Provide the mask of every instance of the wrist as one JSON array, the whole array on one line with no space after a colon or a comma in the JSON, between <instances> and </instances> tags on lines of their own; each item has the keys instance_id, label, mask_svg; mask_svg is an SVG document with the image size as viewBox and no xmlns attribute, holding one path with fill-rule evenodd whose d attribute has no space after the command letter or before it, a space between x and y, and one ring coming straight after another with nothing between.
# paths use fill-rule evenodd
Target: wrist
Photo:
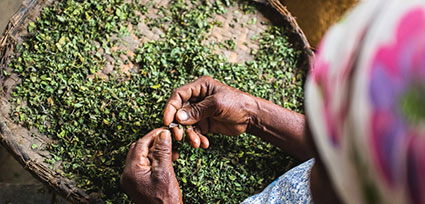
<instances>
[{"instance_id":1,"label":"wrist","mask_svg":"<svg viewBox=\"0 0 425 204\"><path fill-rule=\"evenodd\" d=\"M311 158L311 150L305 140L305 119L304 115L295 112L272 103L272 102L257 98L256 102L257 106L256 111L251 118L248 126L246 132L253 135L260 137L263 139L280 148L296 158L302 160Z\"/></svg>"},{"instance_id":2,"label":"wrist","mask_svg":"<svg viewBox=\"0 0 425 204\"><path fill-rule=\"evenodd\" d=\"M250 121L247 129L247 133L258 136L263 137L268 137L272 135L283 135L292 134L292 130L289 124L295 124L294 120L298 117L293 117L295 116L301 115L277 105L269 101L259 98L255 97L255 107L250 111L251 113Z\"/></svg>"},{"instance_id":3,"label":"wrist","mask_svg":"<svg viewBox=\"0 0 425 204\"><path fill-rule=\"evenodd\" d=\"M261 128L261 123L260 121L262 120L261 115L261 111L262 104L260 103L264 102L259 98L255 97L251 95L248 95L250 98L247 103L246 108L247 113L248 117L248 123L246 131L247 133L252 134L258 132Z\"/></svg>"}]
</instances>

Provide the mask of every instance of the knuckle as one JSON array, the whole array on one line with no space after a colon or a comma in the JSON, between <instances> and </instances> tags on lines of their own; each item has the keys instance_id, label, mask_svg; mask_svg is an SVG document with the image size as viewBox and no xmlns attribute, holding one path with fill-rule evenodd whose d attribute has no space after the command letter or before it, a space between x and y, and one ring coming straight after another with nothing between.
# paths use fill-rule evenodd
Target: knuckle
<instances>
[{"instance_id":1,"label":"knuckle","mask_svg":"<svg viewBox=\"0 0 425 204\"><path fill-rule=\"evenodd\" d=\"M214 79L212 77L208 76L203 76L199 78L199 80L209 82L209 81L213 81Z\"/></svg>"},{"instance_id":2,"label":"knuckle","mask_svg":"<svg viewBox=\"0 0 425 204\"><path fill-rule=\"evenodd\" d=\"M171 171L166 169L156 169L153 173L153 178L152 178L154 182L163 183L169 183L171 178Z\"/></svg>"},{"instance_id":3,"label":"knuckle","mask_svg":"<svg viewBox=\"0 0 425 204\"><path fill-rule=\"evenodd\" d=\"M170 99L173 99L177 97L178 96L178 92L181 91L181 88L176 88L174 89L173 89Z\"/></svg>"},{"instance_id":4,"label":"knuckle","mask_svg":"<svg viewBox=\"0 0 425 204\"><path fill-rule=\"evenodd\" d=\"M190 104L191 108L189 112L191 112L188 114L190 114L192 118L199 119L201 115L201 108L200 106L195 104L191 104L191 106Z\"/></svg>"},{"instance_id":5,"label":"knuckle","mask_svg":"<svg viewBox=\"0 0 425 204\"><path fill-rule=\"evenodd\" d=\"M136 143L137 142L132 142L129 148L129 150L133 149L135 147Z\"/></svg>"},{"instance_id":6,"label":"knuckle","mask_svg":"<svg viewBox=\"0 0 425 204\"><path fill-rule=\"evenodd\" d=\"M136 149L139 145L139 147L143 145L144 141L143 138L138 139L135 143L134 141L134 146Z\"/></svg>"},{"instance_id":7,"label":"knuckle","mask_svg":"<svg viewBox=\"0 0 425 204\"><path fill-rule=\"evenodd\" d=\"M171 149L166 145L157 145L153 150L153 152L152 153L155 158L159 158L166 157L171 155Z\"/></svg>"},{"instance_id":8,"label":"knuckle","mask_svg":"<svg viewBox=\"0 0 425 204\"><path fill-rule=\"evenodd\" d=\"M177 87L179 88L175 88L173 91L173 95L177 95L178 93L178 92L182 91L182 87Z\"/></svg>"},{"instance_id":9,"label":"knuckle","mask_svg":"<svg viewBox=\"0 0 425 204\"><path fill-rule=\"evenodd\" d=\"M223 100L220 100L218 95L214 95L209 98L209 105L208 103L209 108L215 109L216 110L224 106L225 105Z\"/></svg>"},{"instance_id":10,"label":"knuckle","mask_svg":"<svg viewBox=\"0 0 425 204\"><path fill-rule=\"evenodd\" d=\"M217 95L213 95L210 99L210 104L208 104L212 107L218 107L220 106L222 102L221 101L223 100L219 100Z\"/></svg>"}]
</instances>

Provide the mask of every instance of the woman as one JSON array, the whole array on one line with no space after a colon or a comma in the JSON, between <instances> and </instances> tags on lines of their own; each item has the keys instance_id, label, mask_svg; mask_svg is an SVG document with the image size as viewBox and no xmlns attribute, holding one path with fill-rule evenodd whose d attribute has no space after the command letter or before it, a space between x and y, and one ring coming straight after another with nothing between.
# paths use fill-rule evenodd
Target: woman
<instances>
[{"instance_id":1,"label":"woman","mask_svg":"<svg viewBox=\"0 0 425 204\"><path fill-rule=\"evenodd\" d=\"M166 126L176 119L180 124L195 125L186 131L192 146L205 148L209 146L208 138L202 135L209 132L236 135L246 132L259 136L284 150L298 159L306 162L284 174L261 193L246 199L245 203L339 203L425 203L425 128L425 2L417 0L368 1L360 4L344 19L330 30L323 40L306 84L306 117L227 86L208 77L203 77L176 90L171 96L164 113L164 122ZM126 168L122 176L122 186L136 203L182 203L180 192L171 163L171 134L168 130L156 129L130 147ZM183 131L175 127L172 131L177 141L182 138Z\"/></svg>"}]
</instances>

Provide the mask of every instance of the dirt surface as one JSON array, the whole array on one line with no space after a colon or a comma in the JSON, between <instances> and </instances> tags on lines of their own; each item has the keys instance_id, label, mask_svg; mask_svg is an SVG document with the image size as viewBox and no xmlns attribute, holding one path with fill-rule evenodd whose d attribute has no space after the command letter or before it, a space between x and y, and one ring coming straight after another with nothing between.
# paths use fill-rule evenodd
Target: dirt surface
<instances>
[{"instance_id":1,"label":"dirt surface","mask_svg":"<svg viewBox=\"0 0 425 204\"><path fill-rule=\"evenodd\" d=\"M18 9L22 2L22 0L0 0L0 34L2 34L7 24L9 19L15 12Z\"/></svg>"},{"instance_id":2,"label":"dirt surface","mask_svg":"<svg viewBox=\"0 0 425 204\"><path fill-rule=\"evenodd\" d=\"M24 169L1 145L0 144L0 183L15 183L32 184L37 183L39 182L35 179L26 171Z\"/></svg>"}]
</instances>

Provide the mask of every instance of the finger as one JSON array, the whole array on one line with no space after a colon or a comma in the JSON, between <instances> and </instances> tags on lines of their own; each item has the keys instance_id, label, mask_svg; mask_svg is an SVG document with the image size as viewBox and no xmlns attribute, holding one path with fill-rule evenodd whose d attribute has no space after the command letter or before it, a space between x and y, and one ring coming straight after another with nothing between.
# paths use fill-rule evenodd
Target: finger
<instances>
[{"instance_id":1,"label":"finger","mask_svg":"<svg viewBox=\"0 0 425 204\"><path fill-rule=\"evenodd\" d=\"M148 158L142 157L141 156L137 164L138 165L143 167L147 166L145 167L149 167L151 164L151 162Z\"/></svg>"},{"instance_id":2,"label":"finger","mask_svg":"<svg viewBox=\"0 0 425 204\"><path fill-rule=\"evenodd\" d=\"M163 121L166 126L170 124L174 120L177 110L178 110L183 107L184 103L189 101L190 99L197 98L196 100L199 100L205 97L207 93L207 85L206 85L211 78L209 77L201 77L201 78L191 83L185 85L175 90L170 97L165 107Z\"/></svg>"},{"instance_id":3,"label":"finger","mask_svg":"<svg viewBox=\"0 0 425 204\"><path fill-rule=\"evenodd\" d=\"M199 133L198 134L198 135L200 139L200 147L205 149L209 147L209 142L208 138L203 135Z\"/></svg>"},{"instance_id":4,"label":"finger","mask_svg":"<svg viewBox=\"0 0 425 204\"><path fill-rule=\"evenodd\" d=\"M133 155L134 148L136 144L136 142L134 142L130 145L129 150L126 157L126 164L130 164L129 163L131 160L131 155Z\"/></svg>"},{"instance_id":5,"label":"finger","mask_svg":"<svg viewBox=\"0 0 425 204\"><path fill-rule=\"evenodd\" d=\"M175 117L176 111L182 107L183 107L183 103L187 102L191 97L197 97L198 91L200 86L195 82L186 85L177 89L177 90L173 92L169 100L166 105L164 112L164 124L167 125L173 121Z\"/></svg>"},{"instance_id":6,"label":"finger","mask_svg":"<svg viewBox=\"0 0 425 204\"><path fill-rule=\"evenodd\" d=\"M200 133L202 134L206 134L210 133L209 127L210 119L208 118L206 119L204 119L198 122L196 126Z\"/></svg>"},{"instance_id":7,"label":"finger","mask_svg":"<svg viewBox=\"0 0 425 204\"><path fill-rule=\"evenodd\" d=\"M180 107L177 105L173 105L174 103L178 103L176 102L171 102L171 104L169 100L165 107L163 119L164 125L168 126L170 123L174 121L174 118L177 111L176 107Z\"/></svg>"},{"instance_id":8,"label":"finger","mask_svg":"<svg viewBox=\"0 0 425 204\"><path fill-rule=\"evenodd\" d=\"M161 169L168 168L173 165L172 164L172 144L171 135L170 131L166 130L163 130L156 138L155 136L154 143L152 149L152 169L157 168Z\"/></svg>"},{"instance_id":9,"label":"finger","mask_svg":"<svg viewBox=\"0 0 425 204\"><path fill-rule=\"evenodd\" d=\"M230 136L234 136L239 135L245 132L247 127L247 125L245 124L237 124L230 126L226 125L223 121L217 120L213 118L208 118L210 119L208 133L215 133L224 134Z\"/></svg>"},{"instance_id":10,"label":"finger","mask_svg":"<svg viewBox=\"0 0 425 204\"><path fill-rule=\"evenodd\" d=\"M179 157L179 153L177 151L173 151L172 154L172 161L176 161Z\"/></svg>"},{"instance_id":11,"label":"finger","mask_svg":"<svg viewBox=\"0 0 425 204\"><path fill-rule=\"evenodd\" d=\"M192 125L206 118L214 116L217 112L218 109L217 102L214 96L209 96L205 98L205 99L198 103L194 104L190 104L178 110L176 118L178 122L184 125Z\"/></svg>"},{"instance_id":12,"label":"finger","mask_svg":"<svg viewBox=\"0 0 425 204\"><path fill-rule=\"evenodd\" d=\"M153 153L153 148L151 148L149 152L147 157L149 161L153 161L153 156L152 151Z\"/></svg>"},{"instance_id":13,"label":"finger","mask_svg":"<svg viewBox=\"0 0 425 204\"><path fill-rule=\"evenodd\" d=\"M173 129L172 127L172 132L174 136L174 137L177 141L181 141L183 137L184 131L184 129L179 127L174 127Z\"/></svg>"},{"instance_id":14,"label":"finger","mask_svg":"<svg viewBox=\"0 0 425 204\"><path fill-rule=\"evenodd\" d=\"M150 166L150 160L148 159L148 155L147 157L141 156L137 156L134 149L136 148L137 141L135 142L133 142L130 147L129 150L126 160L126 164L134 164L140 166ZM145 153L140 153L143 154ZM139 147L140 149L140 146Z\"/></svg>"},{"instance_id":15,"label":"finger","mask_svg":"<svg viewBox=\"0 0 425 204\"><path fill-rule=\"evenodd\" d=\"M198 136L200 140L200 147L205 149L209 147L209 142L208 138L203 135L200 131L199 127L197 125L195 128L194 126L194 130Z\"/></svg>"},{"instance_id":16,"label":"finger","mask_svg":"<svg viewBox=\"0 0 425 204\"><path fill-rule=\"evenodd\" d=\"M194 128L187 128L186 131L187 136L188 140L188 141L192 147L197 148L199 148L200 144L200 139L198 135L193 129Z\"/></svg>"},{"instance_id":17,"label":"finger","mask_svg":"<svg viewBox=\"0 0 425 204\"><path fill-rule=\"evenodd\" d=\"M132 161L136 161L139 163L148 163L145 161L141 161L145 159L144 158L148 159L149 148L153 143L153 138L165 129L159 128L161 129L157 129L153 130L141 138L131 145L126 161L128 163Z\"/></svg>"}]
</instances>

